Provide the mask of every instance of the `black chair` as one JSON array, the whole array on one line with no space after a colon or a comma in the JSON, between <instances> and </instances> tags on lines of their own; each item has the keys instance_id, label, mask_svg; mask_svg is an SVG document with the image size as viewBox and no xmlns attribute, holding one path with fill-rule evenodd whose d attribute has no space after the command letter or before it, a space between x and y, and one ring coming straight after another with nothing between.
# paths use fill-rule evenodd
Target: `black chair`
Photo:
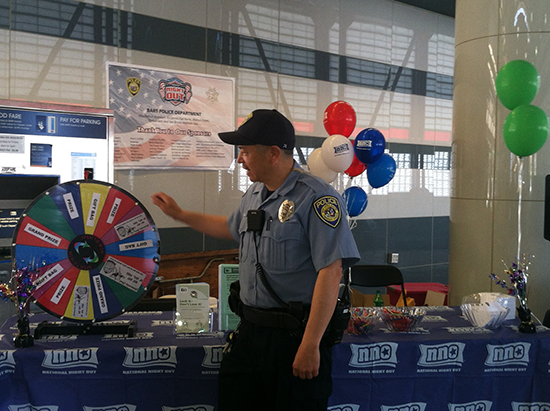
<instances>
[{"instance_id":1,"label":"black chair","mask_svg":"<svg viewBox=\"0 0 550 411\"><path fill-rule=\"evenodd\" d=\"M545 314L545 316L543 320L543 325L548 328L550 328L550 309L548 309Z\"/></svg>"},{"instance_id":2,"label":"black chair","mask_svg":"<svg viewBox=\"0 0 550 411\"><path fill-rule=\"evenodd\" d=\"M401 271L396 266L390 265L355 265L350 268L349 273L349 284L352 288L353 286L372 287L377 287L395 285L400 285L403 298L404 307L407 305L406 301L404 283L403 277Z\"/></svg>"}]
</instances>

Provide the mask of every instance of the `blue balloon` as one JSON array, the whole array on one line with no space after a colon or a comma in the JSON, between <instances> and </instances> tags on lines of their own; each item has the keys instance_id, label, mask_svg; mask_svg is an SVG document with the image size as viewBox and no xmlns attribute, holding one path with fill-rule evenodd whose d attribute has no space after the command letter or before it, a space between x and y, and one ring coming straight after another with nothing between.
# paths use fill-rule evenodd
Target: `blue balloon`
<instances>
[{"instance_id":1,"label":"blue balloon","mask_svg":"<svg viewBox=\"0 0 550 411\"><path fill-rule=\"evenodd\" d=\"M389 183L393 178L395 174L396 170L396 163L392 156L388 154L383 154L377 161L371 164L367 168L367 178L370 185L374 188L379 188Z\"/></svg>"},{"instance_id":2,"label":"blue balloon","mask_svg":"<svg viewBox=\"0 0 550 411\"><path fill-rule=\"evenodd\" d=\"M378 160L384 153L386 141L382 133L378 130L374 128L366 128L358 134L354 141L354 151L357 158L365 164L371 164Z\"/></svg>"},{"instance_id":3,"label":"blue balloon","mask_svg":"<svg viewBox=\"0 0 550 411\"><path fill-rule=\"evenodd\" d=\"M368 201L367 194L362 188L353 186L346 189L343 194L343 198L346 203L347 212L350 217L355 217L359 215L366 209Z\"/></svg>"}]
</instances>

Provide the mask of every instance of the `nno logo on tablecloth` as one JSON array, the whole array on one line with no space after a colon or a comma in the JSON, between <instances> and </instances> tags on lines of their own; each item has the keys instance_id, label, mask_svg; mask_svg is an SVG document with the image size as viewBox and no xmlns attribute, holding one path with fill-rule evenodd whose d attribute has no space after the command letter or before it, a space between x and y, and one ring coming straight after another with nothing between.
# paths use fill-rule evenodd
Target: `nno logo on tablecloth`
<instances>
[{"instance_id":1,"label":"nno logo on tablecloth","mask_svg":"<svg viewBox=\"0 0 550 411\"><path fill-rule=\"evenodd\" d=\"M490 401L479 400L473 402L461 404L449 404L449 411L491 411L492 402Z\"/></svg>"},{"instance_id":2,"label":"nno logo on tablecloth","mask_svg":"<svg viewBox=\"0 0 550 411\"><path fill-rule=\"evenodd\" d=\"M485 365L490 366L505 366L509 365L528 366L529 362L529 351L531 344L523 342L514 343L499 345L495 345L487 344L488 355L485 361Z\"/></svg>"},{"instance_id":3,"label":"nno logo on tablecloth","mask_svg":"<svg viewBox=\"0 0 550 411\"><path fill-rule=\"evenodd\" d=\"M361 345L355 344L350 344L352 355L349 364L352 367L367 367L384 366L397 367L397 354L398 343L390 342L385 342L383 343L377 343Z\"/></svg>"},{"instance_id":4,"label":"nno logo on tablecloth","mask_svg":"<svg viewBox=\"0 0 550 411\"><path fill-rule=\"evenodd\" d=\"M341 405L337 405L329 407L328 407L327 411L359 411L360 407L358 404L339 404Z\"/></svg>"},{"instance_id":5,"label":"nno logo on tablecloth","mask_svg":"<svg viewBox=\"0 0 550 411\"><path fill-rule=\"evenodd\" d=\"M98 347L92 348L79 348L71 349L49 350L44 350L45 355L42 364L43 367L53 369L63 369L79 367L96 368L98 367L98 360L97 355Z\"/></svg>"},{"instance_id":6,"label":"nno logo on tablecloth","mask_svg":"<svg viewBox=\"0 0 550 411\"><path fill-rule=\"evenodd\" d=\"M192 405L188 406L172 407L164 406L162 407L162 411L214 411L214 406L212 405Z\"/></svg>"},{"instance_id":7,"label":"nno logo on tablecloth","mask_svg":"<svg viewBox=\"0 0 550 411\"><path fill-rule=\"evenodd\" d=\"M214 346L203 346L205 351L205 355L203 359L202 366L208 368L220 368L223 355L223 346L218 345Z\"/></svg>"},{"instance_id":8,"label":"nno logo on tablecloth","mask_svg":"<svg viewBox=\"0 0 550 411\"><path fill-rule=\"evenodd\" d=\"M427 404L425 403L419 402L417 403L409 403L405 404L388 406L384 405L381 406L381 411L425 411L425 409Z\"/></svg>"},{"instance_id":9,"label":"nno logo on tablecloth","mask_svg":"<svg viewBox=\"0 0 550 411\"><path fill-rule=\"evenodd\" d=\"M550 411L550 403L536 402L530 403L526 403L512 402L512 410L515 411Z\"/></svg>"},{"instance_id":10,"label":"nno logo on tablecloth","mask_svg":"<svg viewBox=\"0 0 550 411\"><path fill-rule=\"evenodd\" d=\"M15 362L14 355L15 350L4 350L0 351L0 369L5 368L7 368L14 369L16 364Z\"/></svg>"},{"instance_id":11,"label":"nno logo on tablecloth","mask_svg":"<svg viewBox=\"0 0 550 411\"><path fill-rule=\"evenodd\" d=\"M123 364L123 366L133 368L163 366L176 367L177 363L176 352L176 346L158 346L156 347L124 347L126 354Z\"/></svg>"},{"instance_id":12,"label":"nno logo on tablecloth","mask_svg":"<svg viewBox=\"0 0 550 411\"><path fill-rule=\"evenodd\" d=\"M47 406L47 405L36 406L29 404L23 404L21 405L8 405L8 410L11 411L58 411L59 407L54 405Z\"/></svg>"},{"instance_id":13,"label":"nno logo on tablecloth","mask_svg":"<svg viewBox=\"0 0 550 411\"><path fill-rule=\"evenodd\" d=\"M465 346L465 343L457 342L452 342L436 345L431 345L419 344L421 355L417 365L424 367L445 366L455 365L453 366L461 366L464 361L463 354Z\"/></svg>"},{"instance_id":14,"label":"nno logo on tablecloth","mask_svg":"<svg viewBox=\"0 0 550 411\"><path fill-rule=\"evenodd\" d=\"M136 411L137 407L136 405L130 404L119 404L115 405L102 406L98 407L86 406L83 407L83 411Z\"/></svg>"}]
</instances>

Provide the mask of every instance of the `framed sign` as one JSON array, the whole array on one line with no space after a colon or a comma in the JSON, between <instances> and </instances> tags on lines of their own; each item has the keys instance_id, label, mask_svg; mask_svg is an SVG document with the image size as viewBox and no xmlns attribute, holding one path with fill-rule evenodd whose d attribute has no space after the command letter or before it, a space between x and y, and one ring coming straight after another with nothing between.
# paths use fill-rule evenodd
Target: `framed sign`
<instances>
[{"instance_id":1,"label":"framed sign","mask_svg":"<svg viewBox=\"0 0 550 411\"><path fill-rule=\"evenodd\" d=\"M114 142L114 165L115 169L156 168L171 168L175 167L208 170L228 169L234 157L234 148L223 143L218 136L219 132L234 130L234 82L232 78L174 71L164 69L129 65L118 63L107 63L108 92L108 105L114 112L115 121Z\"/></svg>"}]
</instances>

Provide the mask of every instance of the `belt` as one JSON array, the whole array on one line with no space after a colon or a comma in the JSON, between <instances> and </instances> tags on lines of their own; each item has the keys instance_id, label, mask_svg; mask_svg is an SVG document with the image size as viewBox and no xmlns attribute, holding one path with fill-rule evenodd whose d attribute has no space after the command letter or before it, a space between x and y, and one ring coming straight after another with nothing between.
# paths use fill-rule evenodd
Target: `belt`
<instances>
[{"instance_id":1,"label":"belt","mask_svg":"<svg viewBox=\"0 0 550 411\"><path fill-rule=\"evenodd\" d=\"M292 330L296 330L302 327L302 321L289 313L281 311L261 309L243 305L243 318L253 324L273 328Z\"/></svg>"}]
</instances>

